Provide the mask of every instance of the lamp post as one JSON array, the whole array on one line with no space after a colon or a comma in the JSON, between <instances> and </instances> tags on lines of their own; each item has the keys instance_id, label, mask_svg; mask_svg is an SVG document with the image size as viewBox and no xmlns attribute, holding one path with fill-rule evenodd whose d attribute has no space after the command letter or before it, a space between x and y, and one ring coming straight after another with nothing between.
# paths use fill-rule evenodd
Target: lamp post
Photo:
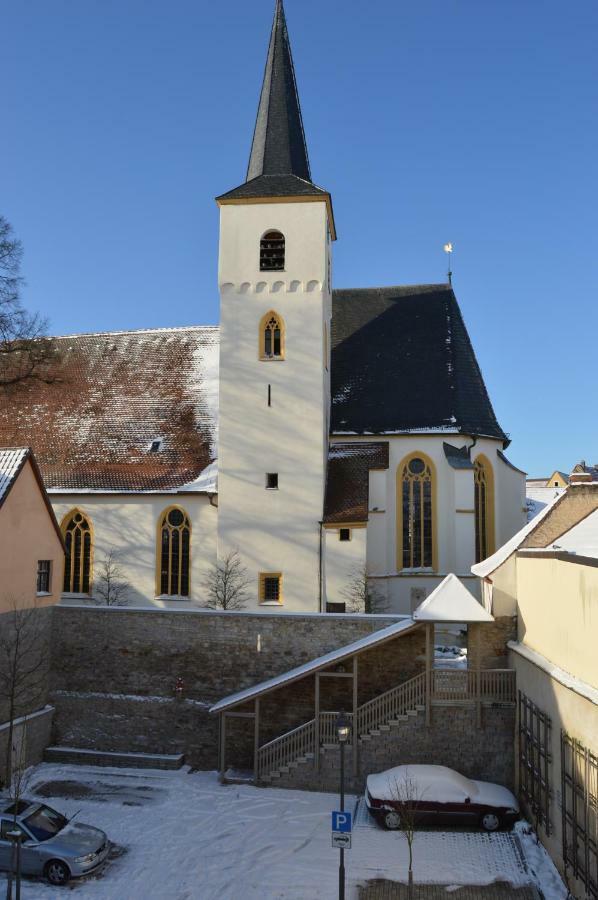
<instances>
[{"instance_id":1,"label":"lamp post","mask_svg":"<svg viewBox=\"0 0 598 900\"><path fill-rule=\"evenodd\" d=\"M351 725L349 721L345 716L343 712L340 712L335 724L337 737L340 747L340 811L344 813L344 753L345 747L350 735ZM344 854L344 848L340 848L339 877L339 900L344 900L345 896L345 877Z\"/></svg>"},{"instance_id":2,"label":"lamp post","mask_svg":"<svg viewBox=\"0 0 598 900\"><path fill-rule=\"evenodd\" d=\"M15 863L15 900L21 900L21 842L25 835L18 827L16 827L8 832L8 837L15 845L15 852L16 858Z\"/></svg>"}]
</instances>

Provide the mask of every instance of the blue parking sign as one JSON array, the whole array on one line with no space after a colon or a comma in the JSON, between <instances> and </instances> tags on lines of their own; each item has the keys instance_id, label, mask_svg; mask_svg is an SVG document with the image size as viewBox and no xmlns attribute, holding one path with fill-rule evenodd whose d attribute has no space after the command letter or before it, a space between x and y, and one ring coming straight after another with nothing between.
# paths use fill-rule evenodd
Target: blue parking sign
<instances>
[{"instance_id":1,"label":"blue parking sign","mask_svg":"<svg viewBox=\"0 0 598 900\"><path fill-rule=\"evenodd\" d=\"M350 812L342 811L334 811L332 814L332 831L338 833L351 833L352 829L352 815Z\"/></svg>"}]
</instances>

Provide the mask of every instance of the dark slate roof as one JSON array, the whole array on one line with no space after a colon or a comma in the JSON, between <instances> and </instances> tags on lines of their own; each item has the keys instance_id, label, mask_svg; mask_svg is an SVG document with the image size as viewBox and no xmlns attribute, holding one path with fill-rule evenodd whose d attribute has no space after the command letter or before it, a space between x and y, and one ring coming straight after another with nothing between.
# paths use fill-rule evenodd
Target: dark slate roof
<instances>
[{"instance_id":1,"label":"dark slate roof","mask_svg":"<svg viewBox=\"0 0 598 900\"><path fill-rule=\"evenodd\" d=\"M453 432L493 437L508 443L508 438L498 424L454 293L449 284L334 290L333 295L331 387L332 391L331 431L337 434L380 434L418 432Z\"/></svg>"},{"instance_id":2,"label":"dark slate roof","mask_svg":"<svg viewBox=\"0 0 598 900\"><path fill-rule=\"evenodd\" d=\"M517 472L521 474L528 475L525 471L520 469L513 464L506 456L501 450L497 450L497 455L501 461L505 463L508 467ZM568 476L564 476L564 477L568 479Z\"/></svg>"},{"instance_id":3,"label":"dark slate roof","mask_svg":"<svg viewBox=\"0 0 598 900\"><path fill-rule=\"evenodd\" d=\"M318 195L327 193L312 183L308 154L287 26L282 0L276 0L276 6L247 174L246 183L218 197L218 201L249 198Z\"/></svg>"},{"instance_id":4,"label":"dark slate roof","mask_svg":"<svg viewBox=\"0 0 598 900\"><path fill-rule=\"evenodd\" d=\"M389 442L345 443L331 444L329 452L324 514L324 523L331 524L365 522L368 518L369 494L369 471L377 469L387 469L389 464Z\"/></svg>"},{"instance_id":5,"label":"dark slate roof","mask_svg":"<svg viewBox=\"0 0 598 900\"><path fill-rule=\"evenodd\" d=\"M467 446L457 448L443 441L443 448L448 464L455 469L465 469L469 470L474 468L472 461L471 461Z\"/></svg>"},{"instance_id":6,"label":"dark slate roof","mask_svg":"<svg viewBox=\"0 0 598 900\"><path fill-rule=\"evenodd\" d=\"M0 444L32 445L47 488L72 490L163 491L176 490L194 481L216 456L218 377L218 329L212 326L79 335L55 339L58 351L50 384L34 381L0 392ZM150 452L151 443L160 438L159 452Z\"/></svg>"}]
</instances>

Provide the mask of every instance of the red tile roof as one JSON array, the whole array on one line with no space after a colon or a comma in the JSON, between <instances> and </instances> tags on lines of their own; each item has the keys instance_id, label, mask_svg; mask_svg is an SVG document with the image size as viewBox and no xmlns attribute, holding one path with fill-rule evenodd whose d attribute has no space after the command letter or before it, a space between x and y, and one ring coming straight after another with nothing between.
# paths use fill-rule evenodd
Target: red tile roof
<instances>
[{"instance_id":1,"label":"red tile roof","mask_svg":"<svg viewBox=\"0 0 598 900\"><path fill-rule=\"evenodd\" d=\"M0 393L0 445L28 444L34 449L46 486L51 489L142 491L172 491L194 480L216 456L218 377L218 329L214 327L191 327L69 336L56 339L59 352L51 384L33 381ZM152 441L161 440L159 451L150 453Z\"/></svg>"}]
</instances>

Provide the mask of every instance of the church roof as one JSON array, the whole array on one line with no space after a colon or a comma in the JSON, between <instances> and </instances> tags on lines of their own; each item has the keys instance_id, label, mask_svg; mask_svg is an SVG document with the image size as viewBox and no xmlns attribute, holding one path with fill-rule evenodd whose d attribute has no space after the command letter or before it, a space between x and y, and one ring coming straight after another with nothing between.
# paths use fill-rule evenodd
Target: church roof
<instances>
[{"instance_id":1,"label":"church roof","mask_svg":"<svg viewBox=\"0 0 598 900\"><path fill-rule=\"evenodd\" d=\"M328 193L312 183L311 173L285 13L282 0L276 0L276 6L246 180L244 184L218 197L219 202L270 197L298 197L316 196L329 197Z\"/></svg>"},{"instance_id":2,"label":"church roof","mask_svg":"<svg viewBox=\"0 0 598 900\"><path fill-rule=\"evenodd\" d=\"M358 442L333 444L329 451L325 499L324 520L325 524L338 524L364 522L368 521L369 499L369 471L379 469L387 469L389 465L389 442L379 442Z\"/></svg>"},{"instance_id":3,"label":"church roof","mask_svg":"<svg viewBox=\"0 0 598 900\"><path fill-rule=\"evenodd\" d=\"M164 491L180 489L195 481L216 455L218 384L218 329L213 327L182 328L80 335L57 338L58 358L51 383L31 381L0 393L0 444L25 444L33 446L47 489L106 491Z\"/></svg>"},{"instance_id":4,"label":"church roof","mask_svg":"<svg viewBox=\"0 0 598 900\"><path fill-rule=\"evenodd\" d=\"M508 438L498 424L453 289L445 284L333 290L331 394L332 398L331 429L334 434L373 434L453 432L493 437L508 443Z\"/></svg>"}]
</instances>

